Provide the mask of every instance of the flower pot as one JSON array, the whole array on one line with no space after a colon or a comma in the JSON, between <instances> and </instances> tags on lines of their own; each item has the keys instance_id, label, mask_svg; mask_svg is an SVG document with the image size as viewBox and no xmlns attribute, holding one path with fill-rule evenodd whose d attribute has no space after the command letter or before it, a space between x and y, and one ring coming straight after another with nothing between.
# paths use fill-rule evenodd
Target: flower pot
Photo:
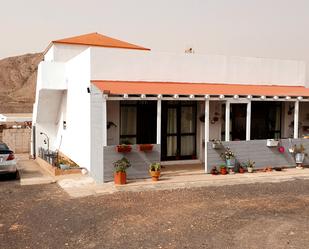
<instances>
[{"instance_id":1,"label":"flower pot","mask_svg":"<svg viewBox=\"0 0 309 249\"><path fill-rule=\"evenodd\" d=\"M218 173L217 169L215 168L213 168L210 173L213 175L217 175Z\"/></svg>"},{"instance_id":2,"label":"flower pot","mask_svg":"<svg viewBox=\"0 0 309 249\"><path fill-rule=\"evenodd\" d=\"M152 151L153 149L153 145L151 144L140 144L139 147L139 151L144 151L144 152L148 151Z\"/></svg>"},{"instance_id":3,"label":"flower pot","mask_svg":"<svg viewBox=\"0 0 309 249\"><path fill-rule=\"evenodd\" d=\"M245 172L244 168L240 167L242 168L239 168L239 173L244 173Z\"/></svg>"},{"instance_id":4,"label":"flower pot","mask_svg":"<svg viewBox=\"0 0 309 249\"><path fill-rule=\"evenodd\" d=\"M230 158L232 159L226 159L226 165L227 167L231 167L232 165L232 168L235 164L235 158Z\"/></svg>"},{"instance_id":5,"label":"flower pot","mask_svg":"<svg viewBox=\"0 0 309 249\"><path fill-rule=\"evenodd\" d=\"M267 139L267 147L277 147L279 145L279 141L274 139Z\"/></svg>"},{"instance_id":6,"label":"flower pot","mask_svg":"<svg viewBox=\"0 0 309 249\"><path fill-rule=\"evenodd\" d=\"M118 185L121 185L126 184L126 172L115 172L114 175L114 183Z\"/></svg>"},{"instance_id":7,"label":"flower pot","mask_svg":"<svg viewBox=\"0 0 309 249\"><path fill-rule=\"evenodd\" d=\"M158 181L160 176L160 173L162 172L158 171L149 171L150 174L152 178L152 181Z\"/></svg>"},{"instance_id":8,"label":"flower pot","mask_svg":"<svg viewBox=\"0 0 309 249\"><path fill-rule=\"evenodd\" d=\"M131 152L132 148L130 145L117 145L116 147L116 151L120 153L127 153Z\"/></svg>"},{"instance_id":9,"label":"flower pot","mask_svg":"<svg viewBox=\"0 0 309 249\"><path fill-rule=\"evenodd\" d=\"M253 167L248 167L247 169L248 173L253 173Z\"/></svg>"},{"instance_id":10,"label":"flower pot","mask_svg":"<svg viewBox=\"0 0 309 249\"><path fill-rule=\"evenodd\" d=\"M302 164L304 160L305 156L305 154L303 153L297 153L295 156L295 160L297 164Z\"/></svg>"},{"instance_id":11,"label":"flower pot","mask_svg":"<svg viewBox=\"0 0 309 249\"><path fill-rule=\"evenodd\" d=\"M226 168L222 168L221 167L220 172L222 175L226 175L227 173L227 169Z\"/></svg>"}]
</instances>

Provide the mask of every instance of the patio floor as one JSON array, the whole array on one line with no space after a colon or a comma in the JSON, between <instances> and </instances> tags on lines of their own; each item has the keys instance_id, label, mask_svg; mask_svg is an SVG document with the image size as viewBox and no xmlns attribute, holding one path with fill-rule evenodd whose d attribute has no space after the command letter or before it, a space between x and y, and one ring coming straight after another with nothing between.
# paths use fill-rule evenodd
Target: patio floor
<instances>
[{"instance_id":1,"label":"patio floor","mask_svg":"<svg viewBox=\"0 0 309 249\"><path fill-rule=\"evenodd\" d=\"M57 183L72 197L78 197L101 194L109 194L121 191L131 191L136 192L156 190L168 190L184 188L204 187L215 186L224 186L242 184L247 184L273 182L292 181L298 179L309 179L309 168L301 169L291 168L280 171L264 172L260 172L239 174L217 175L205 174L200 163L196 165L172 165L166 166L162 171L162 175L159 182L153 182L150 178L142 179L128 180L126 185L119 185L117 186L112 182L101 184L96 184L92 178L88 176L83 176L79 175L58 179Z\"/></svg>"}]
</instances>

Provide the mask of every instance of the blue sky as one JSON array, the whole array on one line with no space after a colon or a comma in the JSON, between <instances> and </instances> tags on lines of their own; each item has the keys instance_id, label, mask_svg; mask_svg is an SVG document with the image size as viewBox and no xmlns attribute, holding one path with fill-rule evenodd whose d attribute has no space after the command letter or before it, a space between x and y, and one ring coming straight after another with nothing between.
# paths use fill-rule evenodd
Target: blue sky
<instances>
[{"instance_id":1,"label":"blue sky","mask_svg":"<svg viewBox=\"0 0 309 249\"><path fill-rule=\"evenodd\" d=\"M303 0L154 0L89 0L85 1L79 0L12 0L8 1L2 0L0 12L1 34L0 58L33 52L43 51L51 40L58 39L91 32L96 32L151 48L156 51L183 52L186 47L193 47L196 53L202 53L232 55L309 60L309 0Z\"/></svg>"}]
</instances>

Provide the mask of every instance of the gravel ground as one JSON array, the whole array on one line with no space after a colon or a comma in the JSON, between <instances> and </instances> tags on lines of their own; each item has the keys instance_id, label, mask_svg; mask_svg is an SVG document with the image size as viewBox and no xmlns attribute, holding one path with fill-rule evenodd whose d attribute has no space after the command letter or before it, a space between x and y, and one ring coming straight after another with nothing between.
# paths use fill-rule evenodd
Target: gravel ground
<instances>
[{"instance_id":1,"label":"gravel ground","mask_svg":"<svg viewBox=\"0 0 309 249\"><path fill-rule=\"evenodd\" d=\"M258 248L309 248L309 180L296 180L290 182L241 185L173 190L169 191L125 192L108 195L71 199L55 184L30 186L19 186L17 181L0 181L0 247L5 249L24 248L105 248L121 249L140 248L247 248L253 249Z\"/></svg>"}]
</instances>

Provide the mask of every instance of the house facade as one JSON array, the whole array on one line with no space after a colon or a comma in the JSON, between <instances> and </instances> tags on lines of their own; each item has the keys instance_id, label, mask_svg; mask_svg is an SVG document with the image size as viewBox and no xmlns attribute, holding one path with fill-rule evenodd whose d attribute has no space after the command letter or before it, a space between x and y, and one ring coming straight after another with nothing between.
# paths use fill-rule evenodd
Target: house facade
<instances>
[{"instance_id":1,"label":"house facade","mask_svg":"<svg viewBox=\"0 0 309 249\"><path fill-rule=\"evenodd\" d=\"M178 54L154 52L146 48L94 33L75 37L55 41L47 48L43 61L39 64L35 104L33 111L33 154L38 155L39 149L47 147L43 140L48 136L49 150L60 151L82 167L87 168L91 175L99 182L110 181L113 175L113 162L125 155L133 163L128 172L128 177L138 178L147 176L149 163L159 161L165 164L181 164L200 163L208 174L213 166L224 163L220 157L222 150L214 149L212 140L222 140L223 148L229 146L235 154L238 161L254 160L258 168L270 166L295 166L295 160L287 149L294 144L302 144L309 149L309 140L305 140L309 134L309 90L306 86L306 63L301 61L243 57L235 57L189 53ZM131 144L132 152L118 152L115 147L120 144ZM267 146L267 139L277 139L285 151L279 151L277 146ZM150 151L140 150L142 144L153 144Z\"/></svg>"}]
</instances>

